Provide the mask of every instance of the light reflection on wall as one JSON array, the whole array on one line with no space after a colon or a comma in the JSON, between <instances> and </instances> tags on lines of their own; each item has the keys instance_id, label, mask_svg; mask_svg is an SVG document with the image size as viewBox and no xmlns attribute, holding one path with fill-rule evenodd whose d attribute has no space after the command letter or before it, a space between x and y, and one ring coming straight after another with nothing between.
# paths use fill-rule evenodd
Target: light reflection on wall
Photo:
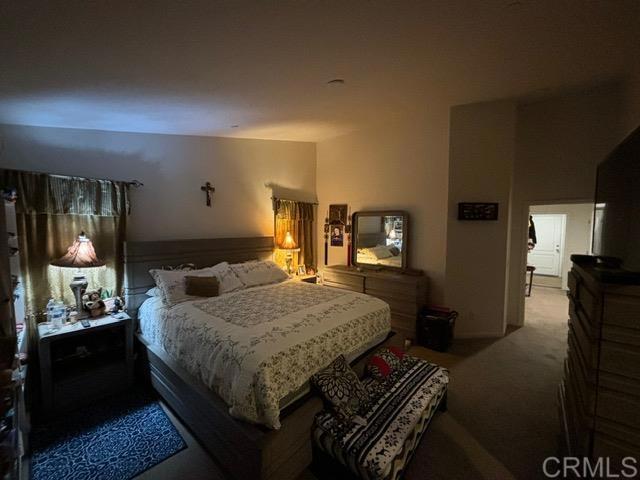
<instances>
[{"instance_id":1,"label":"light reflection on wall","mask_svg":"<svg viewBox=\"0 0 640 480\"><path fill-rule=\"evenodd\" d=\"M357 124L352 121L336 120L328 121L315 115L296 115L293 119L279 107L263 108L254 105L247 107L246 101L230 103L230 99L217 96L203 96L192 94L188 96L160 95L143 91L135 93L106 93L98 91L74 91L9 98L0 98L0 123L18 125L126 132L228 137L271 140L316 141L345 134L356 130ZM239 124L240 128L232 128L231 124Z\"/></svg>"},{"instance_id":2,"label":"light reflection on wall","mask_svg":"<svg viewBox=\"0 0 640 480\"><path fill-rule=\"evenodd\" d=\"M0 123L22 125L88 129L128 132L180 134L181 133L204 133L222 128L228 128L228 119L238 115L237 109L232 109L221 101L211 101L204 103L199 99L152 95L145 93L138 95L130 95L106 94L98 92L72 92L10 99L3 99L0 105Z\"/></svg>"}]
</instances>

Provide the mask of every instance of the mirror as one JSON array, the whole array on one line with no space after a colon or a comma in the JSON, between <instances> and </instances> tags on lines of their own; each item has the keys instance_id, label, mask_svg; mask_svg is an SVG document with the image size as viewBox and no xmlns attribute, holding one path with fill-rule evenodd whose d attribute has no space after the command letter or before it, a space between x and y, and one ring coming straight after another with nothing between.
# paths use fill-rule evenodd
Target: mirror
<instances>
[{"instance_id":1,"label":"mirror","mask_svg":"<svg viewBox=\"0 0 640 480\"><path fill-rule=\"evenodd\" d=\"M353 263L358 266L373 266L397 269L407 269L406 261L407 255L407 240L408 214L403 211L372 211L370 212L356 212L353 216L353 249L352 253Z\"/></svg>"}]
</instances>

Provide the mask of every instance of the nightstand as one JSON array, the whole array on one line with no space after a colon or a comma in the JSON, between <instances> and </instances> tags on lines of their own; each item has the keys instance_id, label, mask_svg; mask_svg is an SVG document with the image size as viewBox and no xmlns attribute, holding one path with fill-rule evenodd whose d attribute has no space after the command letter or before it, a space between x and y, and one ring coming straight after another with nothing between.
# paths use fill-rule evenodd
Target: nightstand
<instances>
[{"instance_id":1,"label":"nightstand","mask_svg":"<svg viewBox=\"0 0 640 480\"><path fill-rule=\"evenodd\" d=\"M133 383L133 321L126 313L122 312L114 315L107 315L88 320L91 326L83 327L81 323L67 324L57 331L50 332L48 324L38 324L38 347L40 367L42 409L44 416L81 406L99 398L131 387Z\"/></svg>"},{"instance_id":2,"label":"nightstand","mask_svg":"<svg viewBox=\"0 0 640 480\"><path fill-rule=\"evenodd\" d=\"M295 278L298 281L315 284L317 283L317 276L315 275L296 275Z\"/></svg>"}]
</instances>

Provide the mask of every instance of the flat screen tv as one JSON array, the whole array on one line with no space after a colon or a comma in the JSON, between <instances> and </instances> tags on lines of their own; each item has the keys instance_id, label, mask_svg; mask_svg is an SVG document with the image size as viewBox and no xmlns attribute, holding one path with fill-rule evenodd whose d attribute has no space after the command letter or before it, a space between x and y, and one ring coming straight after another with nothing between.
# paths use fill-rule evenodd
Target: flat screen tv
<instances>
[{"instance_id":1,"label":"flat screen tv","mask_svg":"<svg viewBox=\"0 0 640 480\"><path fill-rule=\"evenodd\" d=\"M593 253L599 256L615 257L622 261L622 269L633 272L640 272L640 126L598 165L594 212Z\"/></svg>"}]
</instances>

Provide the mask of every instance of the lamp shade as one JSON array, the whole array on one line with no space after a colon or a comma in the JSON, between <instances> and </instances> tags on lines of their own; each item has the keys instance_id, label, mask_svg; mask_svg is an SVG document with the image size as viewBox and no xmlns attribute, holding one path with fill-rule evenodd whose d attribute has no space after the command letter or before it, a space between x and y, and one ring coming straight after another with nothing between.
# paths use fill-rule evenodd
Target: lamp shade
<instances>
[{"instance_id":1,"label":"lamp shade","mask_svg":"<svg viewBox=\"0 0 640 480\"><path fill-rule=\"evenodd\" d=\"M87 268L104 266L105 262L97 258L96 253L91 241L85 235L83 231L68 249L66 254L58 259L51 262L51 265L60 267L79 268Z\"/></svg>"},{"instance_id":2,"label":"lamp shade","mask_svg":"<svg viewBox=\"0 0 640 480\"><path fill-rule=\"evenodd\" d=\"M287 232L285 236L284 240L281 245L280 248L286 250L293 250L297 249L297 246L290 232Z\"/></svg>"}]
</instances>

